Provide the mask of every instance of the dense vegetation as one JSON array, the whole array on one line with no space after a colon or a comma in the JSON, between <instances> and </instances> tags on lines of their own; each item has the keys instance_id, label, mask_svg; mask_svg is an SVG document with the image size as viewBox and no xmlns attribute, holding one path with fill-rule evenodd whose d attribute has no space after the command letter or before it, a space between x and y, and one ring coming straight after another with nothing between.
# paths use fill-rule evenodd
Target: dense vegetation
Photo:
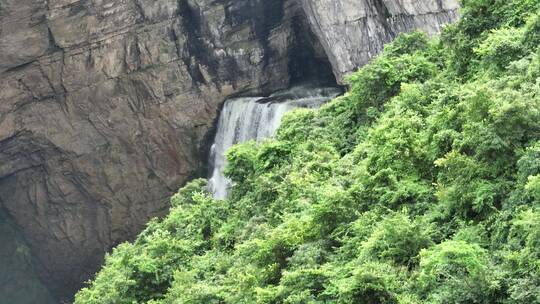
<instances>
[{"instance_id":1,"label":"dense vegetation","mask_svg":"<svg viewBox=\"0 0 540 304\"><path fill-rule=\"evenodd\" d=\"M228 200L216 201L206 192L204 179L193 181L172 198L170 214L165 219L152 221L134 243L122 244L107 257L105 266L89 286L78 293L75 303L164 303L540 303L540 20L538 0L463 0L462 21L448 27L436 41L418 33L403 35L387 47L382 55L349 78L351 91L317 111L298 110L286 116L276 138L260 144L248 143L234 147L228 154L230 163L226 173L236 184Z\"/></svg>"}]
</instances>

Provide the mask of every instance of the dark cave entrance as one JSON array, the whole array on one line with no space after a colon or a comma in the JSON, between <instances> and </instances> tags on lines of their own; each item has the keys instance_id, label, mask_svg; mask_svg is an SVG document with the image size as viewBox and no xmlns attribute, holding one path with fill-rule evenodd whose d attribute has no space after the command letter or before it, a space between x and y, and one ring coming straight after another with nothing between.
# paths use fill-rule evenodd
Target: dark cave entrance
<instances>
[{"instance_id":1,"label":"dark cave entrance","mask_svg":"<svg viewBox=\"0 0 540 304\"><path fill-rule=\"evenodd\" d=\"M317 86L338 86L331 64L323 47L316 36L312 31L308 23L307 18L303 13L299 13L292 18L291 23L291 27L295 38L293 43L290 47L290 53L288 66L290 77L290 85L309 82Z\"/></svg>"},{"instance_id":2,"label":"dark cave entrance","mask_svg":"<svg viewBox=\"0 0 540 304\"><path fill-rule=\"evenodd\" d=\"M36 303L51 304L55 303L53 297L37 275L30 249L20 229L10 217L8 212L3 206L0 198L0 270L0 298L7 303L11 303L15 304L22 303Z\"/></svg>"}]
</instances>

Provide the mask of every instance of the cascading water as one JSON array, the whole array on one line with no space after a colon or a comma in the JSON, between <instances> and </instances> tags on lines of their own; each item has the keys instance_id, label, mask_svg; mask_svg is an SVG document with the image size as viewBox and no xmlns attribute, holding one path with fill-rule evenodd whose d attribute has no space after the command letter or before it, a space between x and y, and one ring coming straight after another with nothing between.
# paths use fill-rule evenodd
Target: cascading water
<instances>
[{"instance_id":1,"label":"cascading water","mask_svg":"<svg viewBox=\"0 0 540 304\"><path fill-rule=\"evenodd\" d=\"M273 136L278 128L285 113L296 108L316 108L342 93L341 88L331 87L315 87L307 85L293 87L288 90L278 92L268 97L247 97L230 99L226 101L218 123L218 128L214 143L211 148L210 158L211 168L211 177L209 181L209 190L214 194L215 198L222 199L226 198L228 189L231 185L231 181L225 177L223 171L226 165L225 154L233 145L251 140L259 141Z\"/></svg>"}]
</instances>

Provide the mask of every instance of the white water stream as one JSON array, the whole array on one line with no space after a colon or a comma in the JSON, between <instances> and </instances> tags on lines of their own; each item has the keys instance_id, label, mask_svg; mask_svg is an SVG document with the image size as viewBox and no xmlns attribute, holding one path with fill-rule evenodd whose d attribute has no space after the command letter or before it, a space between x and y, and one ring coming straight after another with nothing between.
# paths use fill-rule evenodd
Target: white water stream
<instances>
[{"instance_id":1,"label":"white water stream","mask_svg":"<svg viewBox=\"0 0 540 304\"><path fill-rule=\"evenodd\" d=\"M294 87L288 90L278 92L267 98L263 97L246 97L230 99L226 101L219 120L217 133L210 152L211 176L209 180L209 190L214 194L215 198L222 199L226 198L228 190L232 182L224 176L223 171L226 165L226 159L225 154L233 145L251 140L259 141L273 136L278 128L285 113L296 108L317 108L342 93L341 89L333 87L316 87L304 85Z\"/></svg>"}]
</instances>

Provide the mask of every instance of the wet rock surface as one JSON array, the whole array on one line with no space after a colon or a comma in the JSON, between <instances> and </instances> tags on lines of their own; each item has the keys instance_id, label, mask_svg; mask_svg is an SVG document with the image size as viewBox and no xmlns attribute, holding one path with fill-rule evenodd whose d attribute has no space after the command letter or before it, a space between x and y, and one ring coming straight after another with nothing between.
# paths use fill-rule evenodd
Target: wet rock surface
<instances>
[{"instance_id":1,"label":"wet rock surface","mask_svg":"<svg viewBox=\"0 0 540 304\"><path fill-rule=\"evenodd\" d=\"M28 245L37 274L58 299L67 299L98 269L105 252L118 243L133 238L151 217L165 214L169 195L189 179L204 173L209 145L223 101L229 96L265 94L288 87L291 81L332 70L338 79L363 64L382 49L382 45L401 31L419 28L434 32L457 17L455 1L251 0L17 0L0 0L0 204Z\"/></svg>"}]
</instances>

